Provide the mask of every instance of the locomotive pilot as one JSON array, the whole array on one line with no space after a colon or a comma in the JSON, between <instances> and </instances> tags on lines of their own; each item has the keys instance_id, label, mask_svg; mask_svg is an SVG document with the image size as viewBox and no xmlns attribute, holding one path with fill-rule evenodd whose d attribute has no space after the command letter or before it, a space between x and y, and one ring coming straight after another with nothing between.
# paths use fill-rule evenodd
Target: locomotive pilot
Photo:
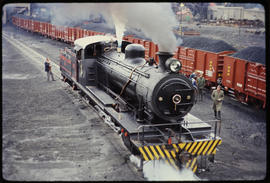
<instances>
[{"instance_id":1,"label":"locomotive pilot","mask_svg":"<svg viewBox=\"0 0 270 183\"><path fill-rule=\"evenodd\" d=\"M224 93L221 89L221 87L222 86L218 85L216 90L213 91L211 97L213 101L213 108L215 116L215 118L220 120L221 118L221 111L220 113L222 105L222 104L224 97Z\"/></svg>"}]
</instances>

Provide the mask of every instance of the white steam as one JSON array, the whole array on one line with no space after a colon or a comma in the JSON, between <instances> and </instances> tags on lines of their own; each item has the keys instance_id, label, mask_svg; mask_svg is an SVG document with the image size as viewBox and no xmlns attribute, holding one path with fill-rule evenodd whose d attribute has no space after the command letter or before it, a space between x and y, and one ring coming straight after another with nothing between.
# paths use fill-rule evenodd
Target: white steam
<instances>
[{"instance_id":1,"label":"white steam","mask_svg":"<svg viewBox=\"0 0 270 183\"><path fill-rule=\"evenodd\" d=\"M155 43L159 45L159 51L163 51L174 52L178 45L181 40L177 40L173 32L173 27L175 27L179 24L171 8L171 3L60 3L62 4L57 3L57 4L50 5L52 9L53 17L52 15L53 21L51 22L58 25L61 24L69 25L70 22L78 22L89 19L90 15L98 14L102 14L103 18L107 21L108 25L113 25L116 29L117 36L120 40L124 32L127 27L135 29L140 30Z\"/></svg>"},{"instance_id":2,"label":"white steam","mask_svg":"<svg viewBox=\"0 0 270 183\"><path fill-rule=\"evenodd\" d=\"M130 27L139 28L143 31L146 36L150 37L153 41L159 45L159 51L168 51L173 52L176 47L177 47L176 43L177 43L175 35L173 33L173 27L177 25L178 23L172 10L170 3L136 3L136 8L132 8L132 4L125 5L131 9L127 14L129 25Z\"/></svg>"},{"instance_id":3,"label":"white steam","mask_svg":"<svg viewBox=\"0 0 270 183\"><path fill-rule=\"evenodd\" d=\"M159 45L159 51L165 51L174 52L177 45L177 41L175 36L173 33L173 27L177 26L178 23L173 12L171 8L171 3L114 3L111 9L111 13L115 15L119 20L123 19L127 21L122 23L126 26L136 29L140 29L146 36L152 39L152 41ZM109 6L111 4L106 4Z\"/></svg>"},{"instance_id":4,"label":"white steam","mask_svg":"<svg viewBox=\"0 0 270 183\"><path fill-rule=\"evenodd\" d=\"M191 170L184 168L182 170L178 171L172 167L168 165L165 161L161 160L154 160L156 161L151 161L144 163L143 168L143 173L145 178L150 181L183 181L200 180ZM139 168L140 162L140 161L136 156L132 155L130 157L131 162L135 163Z\"/></svg>"},{"instance_id":5,"label":"white steam","mask_svg":"<svg viewBox=\"0 0 270 183\"><path fill-rule=\"evenodd\" d=\"M118 9L118 5L116 4L112 4L110 7L109 5L110 9L110 10L115 27L117 40L118 42L118 47L121 47L122 41L122 39L124 35L124 33L126 29L125 28L126 23L127 25L127 20L125 16L122 16L122 12L121 10L123 9Z\"/></svg>"}]
</instances>

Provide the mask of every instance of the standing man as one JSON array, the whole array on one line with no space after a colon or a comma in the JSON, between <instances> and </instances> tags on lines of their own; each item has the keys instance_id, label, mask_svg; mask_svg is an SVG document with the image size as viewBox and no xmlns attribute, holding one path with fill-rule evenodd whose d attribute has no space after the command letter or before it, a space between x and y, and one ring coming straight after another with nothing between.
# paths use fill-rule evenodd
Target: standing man
<instances>
[{"instance_id":1,"label":"standing man","mask_svg":"<svg viewBox=\"0 0 270 183\"><path fill-rule=\"evenodd\" d=\"M55 80L53 76L53 72L52 74L50 61L47 57L46 60L44 64L45 64L45 72L47 72L47 81L51 80L49 79L50 77L51 74L52 81L56 81Z\"/></svg>"},{"instance_id":2,"label":"standing man","mask_svg":"<svg viewBox=\"0 0 270 183\"><path fill-rule=\"evenodd\" d=\"M220 109L221 111L222 104L224 97L224 93L221 89L221 87L222 86L218 85L216 90L213 91L211 97L214 103L213 104L213 108L215 116L215 118L220 120L221 118L221 114ZM218 118L217 116L218 113Z\"/></svg>"},{"instance_id":3,"label":"standing man","mask_svg":"<svg viewBox=\"0 0 270 183\"><path fill-rule=\"evenodd\" d=\"M197 79L196 74L194 74L194 75L190 77L192 84L193 88L194 86L195 92L195 104L197 102L197 98L198 92L197 82L196 77Z\"/></svg>"},{"instance_id":4,"label":"standing man","mask_svg":"<svg viewBox=\"0 0 270 183\"><path fill-rule=\"evenodd\" d=\"M201 102L203 99L203 90L205 86L205 78L203 77L203 73L200 73L198 78L197 79L198 94L200 99Z\"/></svg>"}]
</instances>

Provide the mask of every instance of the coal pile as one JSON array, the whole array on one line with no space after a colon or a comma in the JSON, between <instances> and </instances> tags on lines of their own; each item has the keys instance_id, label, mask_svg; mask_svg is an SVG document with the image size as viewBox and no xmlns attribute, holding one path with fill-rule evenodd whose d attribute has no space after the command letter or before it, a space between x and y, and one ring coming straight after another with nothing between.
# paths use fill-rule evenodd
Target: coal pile
<instances>
[{"instance_id":1,"label":"coal pile","mask_svg":"<svg viewBox=\"0 0 270 183\"><path fill-rule=\"evenodd\" d=\"M180 45L179 46L187 47L191 48L198 49L206 51L214 52L216 53L224 51L238 51L234 47L230 45L226 42L222 40L218 40L204 37L185 37L185 36L181 39L183 39L183 43Z\"/></svg>"},{"instance_id":2,"label":"coal pile","mask_svg":"<svg viewBox=\"0 0 270 183\"><path fill-rule=\"evenodd\" d=\"M106 33L115 34L115 29L109 26L108 24L104 23L97 23L91 22L91 23L84 25L79 26L83 29L85 29L93 31Z\"/></svg>"},{"instance_id":3,"label":"coal pile","mask_svg":"<svg viewBox=\"0 0 270 183\"><path fill-rule=\"evenodd\" d=\"M135 30L131 28L127 28L127 29L124 34L127 35L132 35L136 38L145 40L149 41L153 41L151 39L146 36L145 35L144 33L138 30Z\"/></svg>"},{"instance_id":4,"label":"coal pile","mask_svg":"<svg viewBox=\"0 0 270 183\"><path fill-rule=\"evenodd\" d=\"M115 29L114 27L110 27L107 23L97 23L91 22L88 24L80 25L76 25L79 26L83 29L85 29L98 32L108 33L113 34L117 34L115 33ZM126 31L124 33L125 37L127 35L133 35L133 37L140 39L148 40L151 41L151 39L145 36L145 34L139 30L134 29L129 27L126 27Z\"/></svg>"},{"instance_id":5,"label":"coal pile","mask_svg":"<svg viewBox=\"0 0 270 183\"><path fill-rule=\"evenodd\" d=\"M266 58L265 52L265 48L253 46L249 47L248 47L241 50L231 55L233 57L239 58L242 59L259 63L264 64L265 64L265 56Z\"/></svg>"}]
</instances>

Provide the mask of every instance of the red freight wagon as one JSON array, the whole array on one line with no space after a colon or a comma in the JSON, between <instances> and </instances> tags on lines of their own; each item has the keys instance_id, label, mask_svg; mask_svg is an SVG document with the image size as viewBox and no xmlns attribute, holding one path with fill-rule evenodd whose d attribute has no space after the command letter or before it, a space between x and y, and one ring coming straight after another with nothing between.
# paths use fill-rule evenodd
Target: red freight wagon
<instances>
[{"instance_id":1,"label":"red freight wagon","mask_svg":"<svg viewBox=\"0 0 270 183\"><path fill-rule=\"evenodd\" d=\"M17 25L17 18L16 17L12 17L12 24Z\"/></svg>"},{"instance_id":2,"label":"red freight wagon","mask_svg":"<svg viewBox=\"0 0 270 183\"><path fill-rule=\"evenodd\" d=\"M125 40L129 42L133 43L133 36L128 36L124 37Z\"/></svg>"},{"instance_id":3,"label":"red freight wagon","mask_svg":"<svg viewBox=\"0 0 270 183\"><path fill-rule=\"evenodd\" d=\"M48 36L49 34L49 24L51 24L46 22L45 25L45 36Z\"/></svg>"},{"instance_id":4,"label":"red freight wagon","mask_svg":"<svg viewBox=\"0 0 270 183\"><path fill-rule=\"evenodd\" d=\"M68 27L65 26L64 29L63 41L66 42L68 42Z\"/></svg>"},{"instance_id":5,"label":"red freight wagon","mask_svg":"<svg viewBox=\"0 0 270 183\"><path fill-rule=\"evenodd\" d=\"M95 35L103 35L103 33L99 32L95 32L94 36Z\"/></svg>"},{"instance_id":6,"label":"red freight wagon","mask_svg":"<svg viewBox=\"0 0 270 183\"><path fill-rule=\"evenodd\" d=\"M105 33L99 32L94 32L94 35L105 35Z\"/></svg>"},{"instance_id":7,"label":"red freight wagon","mask_svg":"<svg viewBox=\"0 0 270 183\"><path fill-rule=\"evenodd\" d=\"M20 21L19 25L22 29L24 25L24 19L20 18L19 19L19 23Z\"/></svg>"},{"instance_id":8,"label":"red freight wagon","mask_svg":"<svg viewBox=\"0 0 270 183\"><path fill-rule=\"evenodd\" d=\"M42 35L46 35L46 25L45 24L47 23L43 22L40 22L40 32Z\"/></svg>"},{"instance_id":9,"label":"red freight wagon","mask_svg":"<svg viewBox=\"0 0 270 183\"><path fill-rule=\"evenodd\" d=\"M133 43L138 44L140 43L140 39L136 38L133 38Z\"/></svg>"},{"instance_id":10,"label":"red freight wagon","mask_svg":"<svg viewBox=\"0 0 270 183\"><path fill-rule=\"evenodd\" d=\"M31 29L32 27L32 23L30 19L28 19L27 22L27 30L29 31L33 30Z\"/></svg>"},{"instance_id":11,"label":"red freight wagon","mask_svg":"<svg viewBox=\"0 0 270 183\"><path fill-rule=\"evenodd\" d=\"M29 30L29 19L25 19L25 28L28 32Z\"/></svg>"},{"instance_id":12,"label":"red freight wagon","mask_svg":"<svg viewBox=\"0 0 270 183\"><path fill-rule=\"evenodd\" d=\"M55 25L54 32L55 32L54 37L54 39L57 39L59 34L59 26Z\"/></svg>"},{"instance_id":13,"label":"red freight wagon","mask_svg":"<svg viewBox=\"0 0 270 183\"><path fill-rule=\"evenodd\" d=\"M51 37L52 33L52 24L48 24L48 36Z\"/></svg>"},{"instance_id":14,"label":"red freight wagon","mask_svg":"<svg viewBox=\"0 0 270 183\"><path fill-rule=\"evenodd\" d=\"M24 29L28 30L28 20L26 19L24 19L24 27L23 25Z\"/></svg>"},{"instance_id":15,"label":"red freight wagon","mask_svg":"<svg viewBox=\"0 0 270 183\"><path fill-rule=\"evenodd\" d=\"M88 33L86 29L83 29L83 33L84 37L87 37L88 36L87 32Z\"/></svg>"},{"instance_id":16,"label":"red freight wagon","mask_svg":"<svg viewBox=\"0 0 270 183\"><path fill-rule=\"evenodd\" d=\"M34 32L38 32L39 34L40 30L40 22L38 21L34 21Z\"/></svg>"},{"instance_id":17,"label":"red freight wagon","mask_svg":"<svg viewBox=\"0 0 270 183\"><path fill-rule=\"evenodd\" d=\"M65 32L64 34L65 29L64 26L56 26L56 39L59 40L63 40L64 38L64 36Z\"/></svg>"},{"instance_id":18,"label":"red freight wagon","mask_svg":"<svg viewBox=\"0 0 270 183\"><path fill-rule=\"evenodd\" d=\"M65 36L65 27L63 26L59 26L58 29L59 30L58 34L57 39L62 40L64 40Z\"/></svg>"},{"instance_id":19,"label":"red freight wagon","mask_svg":"<svg viewBox=\"0 0 270 183\"><path fill-rule=\"evenodd\" d=\"M75 28L71 27L68 27L68 42L73 43L75 41L76 37L76 33Z\"/></svg>"},{"instance_id":20,"label":"red freight wagon","mask_svg":"<svg viewBox=\"0 0 270 183\"><path fill-rule=\"evenodd\" d=\"M82 29L78 27L75 28L76 35L76 39L82 38L83 36Z\"/></svg>"},{"instance_id":21,"label":"red freight wagon","mask_svg":"<svg viewBox=\"0 0 270 183\"><path fill-rule=\"evenodd\" d=\"M257 63L252 62L245 60L236 58L229 56L224 56L223 79L223 85L228 88L235 91L234 92L237 99L243 102L252 102L261 105L265 108L266 102L266 69L264 65Z\"/></svg>"},{"instance_id":22,"label":"red freight wagon","mask_svg":"<svg viewBox=\"0 0 270 183\"><path fill-rule=\"evenodd\" d=\"M52 27L51 31L52 29L51 33L51 37L54 39L56 39L57 30L55 25L52 25Z\"/></svg>"},{"instance_id":23,"label":"red freight wagon","mask_svg":"<svg viewBox=\"0 0 270 183\"><path fill-rule=\"evenodd\" d=\"M186 60L185 58L186 63L185 61L186 72L190 74L189 75L195 70L196 62L196 50L191 48L188 48L186 51Z\"/></svg>"},{"instance_id":24,"label":"red freight wagon","mask_svg":"<svg viewBox=\"0 0 270 183\"><path fill-rule=\"evenodd\" d=\"M145 49L145 58L147 59L151 58L155 58L156 48L157 47L153 42L149 41L144 41L143 47L144 45Z\"/></svg>"},{"instance_id":25,"label":"red freight wagon","mask_svg":"<svg viewBox=\"0 0 270 183\"><path fill-rule=\"evenodd\" d=\"M207 81L207 85L211 85L215 83L222 78L223 66L223 59L225 54L233 53L233 51L226 51L217 53L213 52L206 51L183 47L179 47L178 50L178 58L182 63L182 67L181 72L186 75L190 75L192 73L196 70L204 72L204 76Z\"/></svg>"},{"instance_id":26,"label":"red freight wagon","mask_svg":"<svg viewBox=\"0 0 270 183\"><path fill-rule=\"evenodd\" d=\"M92 36L93 34L94 33L90 30L86 30L86 35L88 36Z\"/></svg>"},{"instance_id":27,"label":"red freight wagon","mask_svg":"<svg viewBox=\"0 0 270 183\"><path fill-rule=\"evenodd\" d=\"M180 71L182 73L186 75L192 74L186 71L188 71L186 67L187 63L186 65L186 62L187 48L183 47L178 47L178 58L181 62L182 63L182 67Z\"/></svg>"},{"instance_id":28,"label":"red freight wagon","mask_svg":"<svg viewBox=\"0 0 270 183\"><path fill-rule=\"evenodd\" d=\"M248 62L247 67L246 86L245 90L246 94L246 100L250 100L249 97L252 97L257 99L263 101L263 108L265 108L266 104L266 69L265 65L260 64L251 62Z\"/></svg>"},{"instance_id":29,"label":"red freight wagon","mask_svg":"<svg viewBox=\"0 0 270 183\"><path fill-rule=\"evenodd\" d=\"M34 32L34 20L30 20L30 31L33 32Z\"/></svg>"}]
</instances>

